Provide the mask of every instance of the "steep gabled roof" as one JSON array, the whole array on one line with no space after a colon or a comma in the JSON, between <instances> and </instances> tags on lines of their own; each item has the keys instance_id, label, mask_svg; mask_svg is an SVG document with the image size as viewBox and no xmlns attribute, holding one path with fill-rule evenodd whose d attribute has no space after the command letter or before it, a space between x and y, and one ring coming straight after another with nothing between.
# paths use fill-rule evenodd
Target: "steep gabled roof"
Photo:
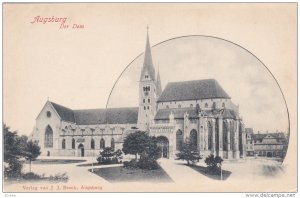
<instances>
[{"instance_id":1,"label":"steep gabled roof","mask_svg":"<svg viewBox=\"0 0 300 198\"><path fill-rule=\"evenodd\" d=\"M99 109L78 110L74 110L75 118L77 124L80 125L102 124L133 124L137 123L138 113L138 107L131 107L129 108L119 108Z\"/></svg>"},{"instance_id":2,"label":"steep gabled roof","mask_svg":"<svg viewBox=\"0 0 300 198\"><path fill-rule=\"evenodd\" d=\"M97 109L91 109L73 110L71 109L55 103L54 102L50 102L56 111L63 121L71 122L75 123L79 125L83 125L106 124L133 124L137 123L138 115L138 107L119 108Z\"/></svg>"},{"instance_id":3,"label":"steep gabled roof","mask_svg":"<svg viewBox=\"0 0 300 198\"><path fill-rule=\"evenodd\" d=\"M61 105L57 104L53 102L50 102L51 104L54 108L61 118L63 120L68 122L72 122L75 123L75 120L73 110L70 109Z\"/></svg>"},{"instance_id":4,"label":"steep gabled roof","mask_svg":"<svg viewBox=\"0 0 300 198\"><path fill-rule=\"evenodd\" d=\"M215 79L207 79L203 80L188 81L180 82L174 82L168 83L158 100L158 102L176 101L195 100L204 99L219 98L223 98L230 99L229 95L227 94Z\"/></svg>"}]
</instances>

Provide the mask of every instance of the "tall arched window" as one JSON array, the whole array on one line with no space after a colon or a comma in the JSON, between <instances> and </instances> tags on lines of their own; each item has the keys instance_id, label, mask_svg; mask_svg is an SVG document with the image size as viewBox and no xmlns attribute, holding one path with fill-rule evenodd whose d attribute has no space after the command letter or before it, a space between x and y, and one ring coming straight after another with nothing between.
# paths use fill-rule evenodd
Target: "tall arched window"
<instances>
[{"instance_id":1,"label":"tall arched window","mask_svg":"<svg viewBox=\"0 0 300 198\"><path fill-rule=\"evenodd\" d=\"M191 129L190 136L190 141L191 145L195 148L197 148L197 132L194 128L192 131Z\"/></svg>"},{"instance_id":2,"label":"tall arched window","mask_svg":"<svg viewBox=\"0 0 300 198\"><path fill-rule=\"evenodd\" d=\"M94 139L91 139L91 149L95 149L95 144Z\"/></svg>"},{"instance_id":3,"label":"tall arched window","mask_svg":"<svg viewBox=\"0 0 300 198\"><path fill-rule=\"evenodd\" d=\"M72 149L75 149L75 140L76 139L72 138Z\"/></svg>"},{"instance_id":4,"label":"tall arched window","mask_svg":"<svg viewBox=\"0 0 300 198\"><path fill-rule=\"evenodd\" d=\"M213 140L212 136L213 130L212 132L212 127L211 122L208 122L208 150L211 150L212 148L212 140Z\"/></svg>"},{"instance_id":5,"label":"tall arched window","mask_svg":"<svg viewBox=\"0 0 300 198\"><path fill-rule=\"evenodd\" d=\"M100 149L104 149L105 147L105 140L102 138L101 137L100 144Z\"/></svg>"},{"instance_id":6,"label":"tall arched window","mask_svg":"<svg viewBox=\"0 0 300 198\"><path fill-rule=\"evenodd\" d=\"M222 128L223 130L223 150L226 151L227 151L227 143L228 145L227 138L227 128L226 123L224 120Z\"/></svg>"},{"instance_id":7,"label":"tall arched window","mask_svg":"<svg viewBox=\"0 0 300 198\"><path fill-rule=\"evenodd\" d=\"M232 120L230 123L230 149L232 150L233 149L234 141L234 124Z\"/></svg>"},{"instance_id":8,"label":"tall arched window","mask_svg":"<svg viewBox=\"0 0 300 198\"><path fill-rule=\"evenodd\" d=\"M215 138L216 148L218 151L220 146L219 143L219 121L220 120L216 119L215 126Z\"/></svg>"},{"instance_id":9,"label":"tall arched window","mask_svg":"<svg viewBox=\"0 0 300 198\"><path fill-rule=\"evenodd\" d=\"M115 141L113 137L111 140L111 148L114 152L115 148Z\"/></svg>"},{"instance_id":10,"label":"tall arched window","mask_svg":"<svg viewBox=\"0 0 300 198\"><path fill-rule=\"evenodd\" d=\"M180 150L182 148L183 142L183 134L181 130L179 129L176 133L176 150Z\"/></svg>"},{"instance_id":11,"label":"tall arched window","mask_svg":"<svg viewBox=\"0 0 300 198\"><path fill-rule=\"evenodd\" d=\"M62 149L65 149L65 145L66 147L65 143L65 139L63 139L62 142Z\"/></svg>"},{"instance_id":12,"label":"tall arched window","mask_svg":"<svg viewBox=\"0 0 300 198\"><path fill-rule=\"evenodd\" d=\"M53 146L53 132L52 128L48 125L46 128L45 134L45 138L44 145L46 148L52 148Z\"/></svg>"},{"instance_id":13,"label":"tall arched window","mask_svg":"<svg viewBox=\"0 0 300 198\"><path fill-rule=\"evenodd\" d=\"M213 102L212 107L212 109L216 109L216 102Z\"/></svg>"}]
</instances>

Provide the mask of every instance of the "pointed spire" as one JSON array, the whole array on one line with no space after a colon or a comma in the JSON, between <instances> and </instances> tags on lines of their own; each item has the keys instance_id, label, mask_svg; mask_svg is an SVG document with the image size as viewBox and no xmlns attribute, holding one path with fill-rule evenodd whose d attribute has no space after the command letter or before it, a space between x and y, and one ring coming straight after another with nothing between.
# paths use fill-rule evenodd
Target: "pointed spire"
<instances>
[{"instance_id":1,"label":"pointed spire","mask_svg":"<svg viewBox=\"0 0 300 198\"><path fill-rule=\"evenodd\" d=\"M144 56L144 61L142 70L140 79L141 81L144 77L145 73L148 73L149 77L153 80L155 81L155 71L153 65L151 50L151 48L149 38L148 30L149 28L147 24L147 33L146 46Z\"/></svg>"},{"instance_id":2,"label":"pointed spire","mask_svg":"<svg viewBox=\"0 0 300 198\"><path fill-rule=\"evenodd\" d=\"M159 66L158 65L158 69L157 78L156 85L157 95L160 96L162 92L161 83L159 70Z\"/></svg>"}]
</instances>

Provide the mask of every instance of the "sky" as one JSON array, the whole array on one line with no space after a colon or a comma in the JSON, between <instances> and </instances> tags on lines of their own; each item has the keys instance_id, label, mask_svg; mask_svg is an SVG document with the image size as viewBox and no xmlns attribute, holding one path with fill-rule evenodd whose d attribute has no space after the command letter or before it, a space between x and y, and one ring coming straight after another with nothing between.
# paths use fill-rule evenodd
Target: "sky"
<instances>
[{"instance_id":1,"label":"sky","mask_svg":"<svg viewBox=\"0 0 300 198\"><path fill-rule=\"evenodd\" d=\"M275 132L276 130L286 132L288 128L288 118L286 106L281 92L275 80L265 66L254 56L246 50L232 43L216 38L204 36L190 36L169 40L157 45L152 48L153 61L157 72L159 68L163 89L168 82L172 82L215 78L223 88L229 95L234 103L240 106L240 115L243 119L246 127L254 128L254 132L261 131ZM139 97L138 88L138 82L143 62L143 55L140 55L135 61L130 64L120 77L116 84L108 101L108 107L116 107L137 106Z\"/></svg>"},{"instance_id":2,"label":"sky","mask_svg":"<svg viewBox=\"0 0 300 198\"><path fill-rule=\"evenodd\" d=\"M230 40L246 48L262 60L276 77L286 97L291 116L293 130L296 131L296 74L296 25L296 6L289 4L203 4L83 4L4 4L3 13L3 122L21 134L30 134L35 124L35 120L48 98L52 101L73 109L105 108L108 97L116 80L125 68L130 65L120 79L109 101L109 106L136 106L138 97L136 87L143 56L132 62L145 48L147 24L149 28L151 45L155 45L169 39L186 35L209 35ZM232 101L240 106L240 112L247 126L252 127L256 130L287 130L286 110L282 97L274 80L263 66L249 53L229 43L220 40L204 37L187 37L180 39L172 40L153 47L153 57L155 65L159 65L163 87L170 81L174 81L215 78L227 93L232 97ZM83 29L60 29L59 23L30 23L37 17L67 17L66 23L71 27L75 24L85 25ZM117 90L122 85L122 91Z\"/></svg>"}]
</instances>

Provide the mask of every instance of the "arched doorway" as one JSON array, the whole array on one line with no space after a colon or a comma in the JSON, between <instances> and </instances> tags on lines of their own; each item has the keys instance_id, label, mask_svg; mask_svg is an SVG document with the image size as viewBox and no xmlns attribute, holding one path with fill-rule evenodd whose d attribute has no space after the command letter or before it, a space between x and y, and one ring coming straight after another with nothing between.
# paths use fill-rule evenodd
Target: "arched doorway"
<instances>
[{"instance_id":1,"label":"arched doorway","mask_svg":"<svg viewBox=\"0 0 300 198\"><path fill-rule=\"evenodd\" d=\"M83 157L84 157L84 148L83 144L80 143L78 147L79 153L80 156Z\"/></svg>"},{"instance_id":2,"label":"arched doorway","mask_svg":"<svg viewBox=\"0 0 300 198\"><path fill-rule=\"evenodd\" d=\"M272 155L273 157L272 152L267 152L267 157L272 157Z\"/></svg>"},{"instance_id":3,"label":"arched doorway","mask_svg":"<svg viewBox=\"0 0 300 198\"><path fill-rule=\"evenodd\" d=\"M190 133L190 141L191 145L195 148L199 148L197 146L197 131L194 129L192 129Z\"/></svg>"},{"instance_id":4,"label":"arched doorway","mask_svg":"<svg viewBox=\"0 0 300 198\"><path fill-rule=\"evenodd\" d=\"M161 157L164 158L169 158L169 139L168 141L167 137L163 136L159 136L157 139L157 144L159 148L160 146L161 152Z\"/></svg>"}]
</instances>

